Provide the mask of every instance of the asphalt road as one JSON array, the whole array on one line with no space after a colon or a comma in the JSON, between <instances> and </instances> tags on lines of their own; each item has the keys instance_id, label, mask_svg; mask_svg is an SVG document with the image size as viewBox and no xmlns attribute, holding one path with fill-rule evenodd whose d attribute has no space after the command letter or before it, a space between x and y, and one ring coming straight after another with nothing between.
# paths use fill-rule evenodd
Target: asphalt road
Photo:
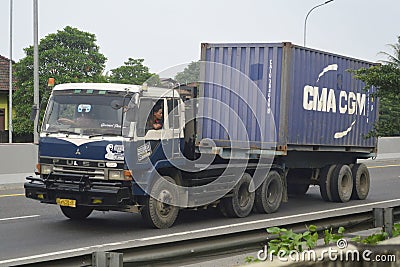
<instances>
[{"instance_id":1,"label":"asphalt road","mask_svg":"<svg viewBox=\"0 0 400 267\"><path fill-rule=\"evenodd\" d=\"M109 246L127 244L134 241L139 245L143 245L149 242L165 242L183 237L194 236L211 231L229 231L235 227L247 227L261 223L267 226L282 225L305 219L309 216L325 217L334 215L336 213L352 213L356 210L372 208L372 206L378 206L385 207L400 203L400 160L382 161L369 163L372 183L369 197L363 201L353 201L346 203L334 203L324 202L320 196L318 187L311 187L305 196L290 198L288 203L283 203L279 211L274 214L253 214L246 218L239 219L225 218L215 209L211 209L204 211L182 211L176 223L171 229L150 229L143 223L139 214L133 214L114 212L94 212L85 222L73 222L63 216L58 206L41 204L39 202L24 198L22 188L14 189L0 190L0 266L7 266L18 260L24 260L33 261L42 257L51 255L55 256L66 253L78 253L83 250L106 250Z\"/></svg>"}]
</instances>

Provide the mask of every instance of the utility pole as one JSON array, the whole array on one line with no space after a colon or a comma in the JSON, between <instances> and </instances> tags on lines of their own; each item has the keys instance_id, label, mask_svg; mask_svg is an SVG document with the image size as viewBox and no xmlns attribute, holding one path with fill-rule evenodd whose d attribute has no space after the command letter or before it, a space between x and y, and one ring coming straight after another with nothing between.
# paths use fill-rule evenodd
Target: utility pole
<instances>
[{"instance_id":1,"label":"utility pole","mask_svg":"<svg viewBox=\"0 0 400 267\"><path fill-rule=\"evenodd\" d=\"M12 101L13 91L12 93L13 83L13 77L12 73L13 69L12 66L13 38L13 0L10 0L10 27L9 32L10 30L9 45L9 96L9 105L8 116L9 114L8 122L9 142L10 143L14 142L12 138L13 132L12 113L12 109L13 105Z\"/></svg>"},{"instance_id":2,"label":"utility pole","mask_svg":"<svg viewBox=\"0 0 400 267\"><path fill-rule=\"evenodd\" d=\"M39 106L39 65L38 44L38 0L33 0L33 17L34 31L33 29L34 39L34 106L36 109L36 116L34 122L34 143L37 144L39 140L38 135L38 130L37 132L38 126L40 113Z\"/></svg>"}]
</instances>

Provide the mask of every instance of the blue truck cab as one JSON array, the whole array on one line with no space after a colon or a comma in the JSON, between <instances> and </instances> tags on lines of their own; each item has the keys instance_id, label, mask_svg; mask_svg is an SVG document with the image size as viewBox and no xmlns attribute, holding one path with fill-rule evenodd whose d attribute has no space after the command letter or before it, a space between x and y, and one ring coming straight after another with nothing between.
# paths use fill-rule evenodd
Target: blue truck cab
<instances>
[{"instance_id":1,"label":"blue truck cab","mask_svg":"<svg viewBox=\"0 0 400 267\"><path fill-rule=\"evenodd\" d=\"M59 205L66 216L72 219L84 219L94 210L112 210L138 212L144 204L143 200L151 172L156 168L161 168L166 155L160 144L162 137L168 144L173 143L179 146L183 133L184 117L178 116L182 108L180 96L175 90L135 85L112 84L76 83L58 85L54 87L47 106L40 133L37 172L41 177L27 177L28 181L25 185L26 196L46 203ZM163 128L155 130L151 128L152 113L155 106L165 114L160 122ZM127 147L136 153L128 153L128 163L125 156ZM136 181L145 181L140 187ZM169 139L176 139L176 142L168 142ZM139 113L139 100L141 108ZM138 179L133 179L134 174Z\"/></svg>"}]
</instances>

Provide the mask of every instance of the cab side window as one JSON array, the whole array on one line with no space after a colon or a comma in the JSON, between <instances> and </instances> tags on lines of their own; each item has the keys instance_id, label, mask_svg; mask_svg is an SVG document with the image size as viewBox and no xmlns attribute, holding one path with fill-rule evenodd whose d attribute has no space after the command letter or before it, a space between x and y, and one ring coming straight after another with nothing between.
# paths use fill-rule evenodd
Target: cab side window
<instances>
[{"instance_id":1,"label":"cab side window","mask_svg":"<svg viewBox=\"0 0 400 267\"><path fill-rule=\"evenodd\" d=\"M160 99L142 98L140 102L138 123L137 134L142 137L146 135L149 130L159 130L163 128L164 120L163 121L164 100Z\"/></svg>"}]
</instances>

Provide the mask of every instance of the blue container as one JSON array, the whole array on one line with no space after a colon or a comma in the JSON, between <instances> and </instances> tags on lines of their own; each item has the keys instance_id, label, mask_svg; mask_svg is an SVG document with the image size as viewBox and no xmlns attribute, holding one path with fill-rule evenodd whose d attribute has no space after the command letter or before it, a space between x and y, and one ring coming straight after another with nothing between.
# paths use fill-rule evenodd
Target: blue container
<instances>
[{"instance_id":1,"label":"blue container","mask_svg":"<svg viewBox=\"0 0 400 267\"><path fill-rule=\"evenodd\" d=\"M204 63L201 68L201 80L206 82L200 87L199 96L205 98L204 104L200 106L197 133L197 141L210 138L219 146L227 146L240 147L244 141L249 140L252 148L264 148L270 145L290 150L319 149L334 150L345 147L347 151L359 151L372 152L376 144L376 138L365 138L372 129L378 114L377 101L371 95L375 88L365 91L363 82L355 79L349 70L372 67L373 63L286 43L202 44L201 59ZM223 103L218 105L215 101Z\"/></svg>"}]
</instances>

